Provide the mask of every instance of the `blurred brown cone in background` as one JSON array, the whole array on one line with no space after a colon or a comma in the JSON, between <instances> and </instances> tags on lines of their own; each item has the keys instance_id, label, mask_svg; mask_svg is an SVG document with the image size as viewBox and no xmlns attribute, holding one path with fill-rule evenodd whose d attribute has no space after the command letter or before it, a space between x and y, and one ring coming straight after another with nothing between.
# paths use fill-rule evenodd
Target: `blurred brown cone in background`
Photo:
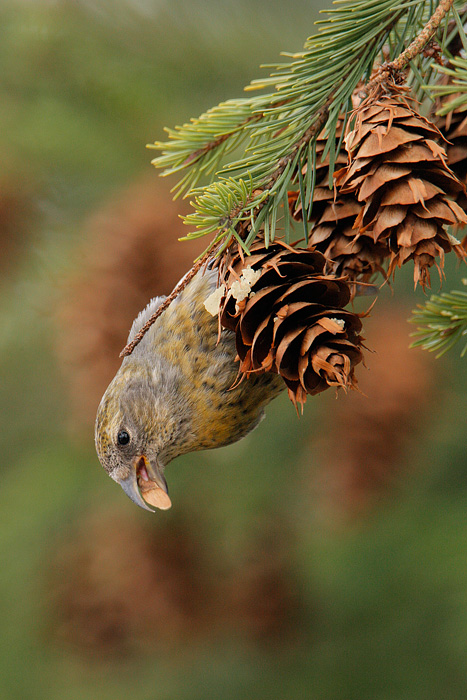
<instances>
[{"instance_id":1,"label":"blurred brown cone in background","mask_svg":"<svg viewBox=\"0 0 467 700\"><path fill-rule=\"evenodd\" d=\"M354 225L358 232L372 237L374 242L387 247L390 254L389 274L409 260L414 260L414 282L426 287L430 285L429 267L437 265L440 275L444 264L444 254L452 250L462 259L465 255L463 248L443 227L467 222L467 217L455 200L464 187L447 165L446 151L438 144L442 137L436 126L415 112L405 98L402 90L393 86L390 91L382 86L364 101L355 112L355 123L345 139L350 164L335 174L337 183L343 193L354 193L362 206Z\"/></svg>"},{"instance_id":2,"label":"blurred brown cone in background","mask_svg":"<svg viewBox=\"0 0 467 700\"><path fill-rule=\"evenodd\" d=\"M361 321L357 315L344 309L351 297L348 282L324 273L325 259L320 252L290 247L277 241L267 249L262 242L254 243L247 258L236 249L221 271L221 279L226 287L225 297L221 307L221 325L236 332L236 345L240 363L240 373L248 376L257 372L269 371L279 374L286 384L290 398L296 406L305 403L307 394L313 395L323 391L330 386L353 388L357 385L353 370L362 359Z\"/></svg>"},{"instance_id":3,"label":"blurred brown cone in background","mask_svg":"<svg viewBox=\"0 0 467 700\"><path fill-rule=\"evenodd\" d=\"M3 281L4 273L17 261L25 239L32 227L31 223L38 215L32 192L28 190L27 184L22 181L3 177L0 181L0 269Z\"/></svg>"},{"instance_id":4,"label":"blurred brown cone in background","mask_svg":"<svg viewBox=\"0 0 467 700\"><path fill-rule=\"evenodd\" d=\"M57 314L58 330L58 353L70 390L73 428L79 429L81 424L93 424L97 406L104 391L121 363L120 352L126 342L129 330L134 319L152 297L168 293L191 266L194 258L205 248L205 241L179 243L177 239L187 233L179 215L182 211L179 203L174 203L154 176L129 186L125 192L117 194L90 218L83 233L83 243L77 254L81 262L70 274L64 285Z\"/></svg>"},{"instance_id":5,"label":"blurred brown cone in background","mask_svg":"<svg viewBox=\"0 0 467 700\"><path fill-rule=\"evenodd\" d=\"M435 359L427 353L410 347L407 326L408 309L391 309L384 305L379 307L379 312L367 320L367 338L374 352L366 355L367 370L360 372L359 383L362 394L351 393L327 404L328 415L321 416L326 433L312 448L317 465L313 475L313 486L317 493L318 501L326 512L325 518L331 523L338 513L344 518L360 514L385 493L394 484L401 467L400 460L404 458L409 440L424 426L424 406L433 405L430 392L435 383Z\"/></svg>"},{"instance_id":6,"label":"blurred brown cone in background","mask_svg":"<svg viewBox=\"0 0 467 700\"><path fill-rule=\"evenodd\" d=\"M128 512L102 507L80 517L80 521L55 544L45 581L50 607L48 636L53 640L99 658L103 656L136 655L141 648L188 644L204 625L203 616L210 598L209 576L202 555L202 545L192 537L189 526L180 521L158 521L157 525L143 526L141 520Z\"/></svg>"},{"instance_id":7,"label":"blurred brown cone in background","mask_svg":"<svg viewBox=\"0 0 467 700\"><path fill-rule=\"evenodd\" d=\"M270 643L281 647L299 630L304 603L293 567L291 535L283 526L272 528L269 518L261 516L258 520L259 533L248 530L241 556L231 565L226 563L224 550L206 553L206 542L193 531L193 512L185 519L161 520L143 523L134 513L102 507L93 508L52 543L43 580L49 605L47 636L52 643L68 646L83 655L90 655L101 662L107 658L136 657L141 649L171 648L175 651L190 647L204 639L212 639L213 630L227 638L234 634L240 634L253 643Z\"/></svg>"},{"instance_id":8,"label":"blurred brown cone in background","mask_svg":"<svg viewBox=\"0 0 467 700\"><path fill-rule=\"evenodd\" d=\"M230 571L222 597L222 609L219 613L224 625L242 633L245 637L261 644L283 645L295 637L300 628L305 606L298 582L298 578L293 568L293 543L291 534L283 522L277 522L277 515L273 523L263 516L256 531L254 526L238 560L236 570Z\"/></svg>"}]
</instances>

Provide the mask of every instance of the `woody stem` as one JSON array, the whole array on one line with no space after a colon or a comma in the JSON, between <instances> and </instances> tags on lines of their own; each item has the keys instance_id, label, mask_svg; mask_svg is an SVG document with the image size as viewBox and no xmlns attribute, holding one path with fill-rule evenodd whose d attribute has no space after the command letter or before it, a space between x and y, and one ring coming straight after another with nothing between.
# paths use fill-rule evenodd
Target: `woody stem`
<instances>
[{"instance_id":1,"label":"woody stem","mask_svg":"<svg viewBox=\"0 0 467 700\"><path fill-rule=\"evenodd\" d=\"M426 46L433 38L441 22L452 7L454 0L440 0L438 6L430 19L421 32L401 54L391 62L383 64L378 71L375 77L366 84L362 91L368 93L379 84L383 82L393 74L403 70L408 64L412 60L423 51Z\"/></svg>"}]
</instances>

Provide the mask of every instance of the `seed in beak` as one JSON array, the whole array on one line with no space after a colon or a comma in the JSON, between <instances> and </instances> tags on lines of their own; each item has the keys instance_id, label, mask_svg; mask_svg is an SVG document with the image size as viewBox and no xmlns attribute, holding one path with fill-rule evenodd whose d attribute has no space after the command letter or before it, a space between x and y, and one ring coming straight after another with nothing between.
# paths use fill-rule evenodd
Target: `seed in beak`
<instances>
[{"instance_id":1,"label":"seed in beak","mask_svg":"<svg viewBox=\"0 0 467 700\"><path fill-rule=\"evenodd\" d=\"M166 510L170 508L172 504L170 498L165 490L149 476L147 465L148 463L145 457L141 456L137 463L136 469L138 485L141 495L146 502L147 503L159 509ZM163 483L165 484L165 478L161 477Z\"/></svg>"},{"instance_id":2,"label":"seed in beak","mask_svg":"<svg viewBox=\"0 0 467 700\"><path fill-rule=\"evenodd\" d=\"M170 508L172 504L169 495L154 482L150 480L141 484L140 485L140 491L143 498L147 503L162 510L166 510Z\"/></svg>"}]
</instances>

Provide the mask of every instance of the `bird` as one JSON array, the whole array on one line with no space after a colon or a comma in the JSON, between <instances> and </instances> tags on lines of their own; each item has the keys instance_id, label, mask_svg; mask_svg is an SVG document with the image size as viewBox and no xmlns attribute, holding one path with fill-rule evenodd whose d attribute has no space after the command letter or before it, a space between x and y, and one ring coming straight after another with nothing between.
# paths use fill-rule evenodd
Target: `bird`
<instances>
[{"instance_id":1,"label":"bird","mask_svg":"<svg viewBox=\"0 0 467 700\"><path fill-rule=\"evenodd\" d=\"M271 372L259 373L239 381L235 333L226 329L220 329L217 314L209 313L204 303L217 289L218 275L216 269L203 269L196 273L181 292L159 316L130 354L123 359L121 366L105 392L98 408L95 427L95 445L100 462L110 477L119 484L134 503L147 510L153 510L150 505L166 511L172 505L165 476L165 468L175 457L196 451L222 447L240 440L258 425L264 414L264 407L282 391L285 386L280 376ZM166 298L156 296L133 321L128 339L130 343Z\"/></svg>"}]
</instances>

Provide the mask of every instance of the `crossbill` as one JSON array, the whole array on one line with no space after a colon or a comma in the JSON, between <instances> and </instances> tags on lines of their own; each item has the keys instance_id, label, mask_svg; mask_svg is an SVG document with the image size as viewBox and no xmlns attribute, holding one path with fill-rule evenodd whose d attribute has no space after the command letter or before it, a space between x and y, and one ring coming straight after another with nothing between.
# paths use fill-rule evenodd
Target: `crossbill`
<instances>
[{"instance_id":1,"label":"crossbill","mask_svg":"<svg viewBox=\"0 0 467 700\"><path fill-rule=\"evenodd\" d=\"M222 447L237 441L256 427L262 417L264 406L284 388L283 380L274 373L262 373L237 382L238 365L236 361L235 334L228 330L218 331L218 319L206 310L204 303L216 288L217 271L198 272L179 295L157 319L130 355L124 358L121 366L105 393L98 408L95 431L96 448L102 466L136 504L148 510L147 501L163 510L171 506L164 471L169 462L180 455L200 450ZM152 300L134 321L128 338L130 342L165 298L159 297Z\"/></svg>"}]
</instances>

